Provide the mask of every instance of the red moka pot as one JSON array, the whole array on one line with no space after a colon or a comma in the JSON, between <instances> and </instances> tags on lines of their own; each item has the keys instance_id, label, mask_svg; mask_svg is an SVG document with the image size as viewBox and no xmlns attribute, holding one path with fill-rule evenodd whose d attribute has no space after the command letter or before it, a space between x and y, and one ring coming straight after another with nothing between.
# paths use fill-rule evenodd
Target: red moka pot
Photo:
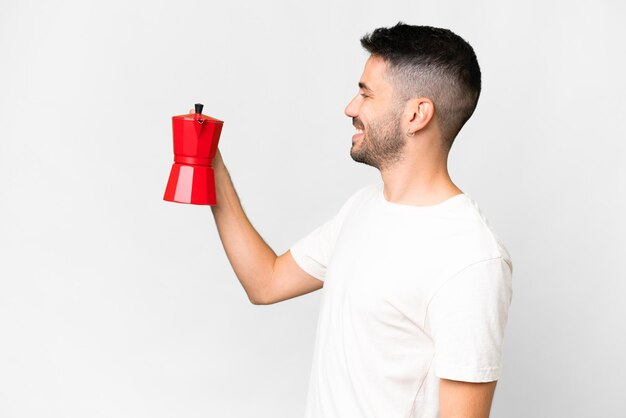
<instances>
[{"instance_id":1,"label":"red moka pot","mask_svg":"<svg viewBox=\"0 0 626 418\"><path fill-rule=\"evenodd\" d=\"M174 154L174 161L163 199L168 201L201 205L217 205L215 187L214 172L211 163L216 153L221 132L223 125L223 121L207 116L202 114L203 104L195 104L195 113L172 117Z\"/></svg>"}]
</instances>

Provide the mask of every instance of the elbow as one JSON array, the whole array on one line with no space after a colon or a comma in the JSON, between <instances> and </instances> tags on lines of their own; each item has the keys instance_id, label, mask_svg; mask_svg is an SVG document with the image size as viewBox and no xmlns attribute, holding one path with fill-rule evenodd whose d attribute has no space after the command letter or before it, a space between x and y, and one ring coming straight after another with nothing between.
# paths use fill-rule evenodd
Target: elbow
<instances>
[{"instance_id":1,"label":"elbow","mask_svg":"<svg viewBox=\"0 0 626 418\"><path fill-rule=\"evenodd\" d=\"M248 294L248 298L251 304L256 305L265 305L267 304L265 300L261 297L257 295L253 294Z\"/></svg>"},{"instance_id":2,"label":"elbow","mask_svg":"<svg viewBox=\"0 0 626 418\"><path fill-rule=\"evenodd\" d=\"M257 298L249 298L250 302L254 305L269 305L276 302L270 302L263 299Z\"/></svg>"},{"instance_id":3,"label":"elbow","mask_svg":"<svg viewBox=\"0 0 626 418\"><path fill-rule=\"evenodd\" d=\"M250 295L248 295L248 298L251 304L256 305L262 305L261 301L257 298Z\"/></svg>"}]
</instances>

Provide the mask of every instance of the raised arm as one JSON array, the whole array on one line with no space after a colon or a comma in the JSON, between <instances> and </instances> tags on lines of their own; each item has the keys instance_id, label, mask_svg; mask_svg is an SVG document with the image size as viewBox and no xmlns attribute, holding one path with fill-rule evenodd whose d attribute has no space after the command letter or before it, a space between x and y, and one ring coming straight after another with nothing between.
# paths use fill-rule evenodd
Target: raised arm
<instances>
[{"instance_id":1,"label":"raised arm","mask_svg":"<svg viewBox=\"0 0 626 418\"><path fill-rule=\"evenodd\" d=\"M218 148L212 164L215 172L216 196L218 204L211 207L217 229L228 259L236 275L244 289L250 301L254 304L270 304L295 297L322 288L323 282L315 278L304 271L295 263L289 251L279 257L263 239L251 224L243 209L221 155Z\"/></svg>"}]
</instances>

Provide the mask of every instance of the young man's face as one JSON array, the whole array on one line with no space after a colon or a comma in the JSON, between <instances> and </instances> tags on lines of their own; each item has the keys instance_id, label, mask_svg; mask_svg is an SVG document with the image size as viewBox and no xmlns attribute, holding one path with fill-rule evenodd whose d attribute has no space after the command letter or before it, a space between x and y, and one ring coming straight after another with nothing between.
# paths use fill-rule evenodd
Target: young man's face
<instances>
[{"instance_id":1,"label":"young man's face","mask_svg":"<svg viewBox=\"0 0 626 418\"><path fill-rule=\"evenodd\" d=\"M359 92L345 108L345 114L353 119L353 124L358 132L352 137L352 147L350 153L354 161L359 162L382 169L387 167L400 160L406 141L400 126L400 118L403 108L401 104L395 102L392 96L393 87L384 77L386 70L386 62L381 58L374 56L370 56L365 65L363 73L359 82Z\"/></svg>"}]
</instances>

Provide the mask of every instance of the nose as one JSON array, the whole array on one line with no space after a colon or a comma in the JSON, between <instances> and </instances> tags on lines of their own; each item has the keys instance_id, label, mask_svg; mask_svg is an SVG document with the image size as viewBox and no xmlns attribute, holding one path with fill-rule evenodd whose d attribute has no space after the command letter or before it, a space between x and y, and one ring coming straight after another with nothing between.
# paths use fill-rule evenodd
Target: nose
<instances>
[{"instance_id":1,"label":"nose","mask_svg":"<svg viewBox=\"0 0 626 418\"><path fill-rule=\"evenodd\" d=\"M349 103L346 107L344 111L344 114L349 117L354 118L358 116L359 102L359 97L357 94Z\"/></svg>"}]
</instances>

